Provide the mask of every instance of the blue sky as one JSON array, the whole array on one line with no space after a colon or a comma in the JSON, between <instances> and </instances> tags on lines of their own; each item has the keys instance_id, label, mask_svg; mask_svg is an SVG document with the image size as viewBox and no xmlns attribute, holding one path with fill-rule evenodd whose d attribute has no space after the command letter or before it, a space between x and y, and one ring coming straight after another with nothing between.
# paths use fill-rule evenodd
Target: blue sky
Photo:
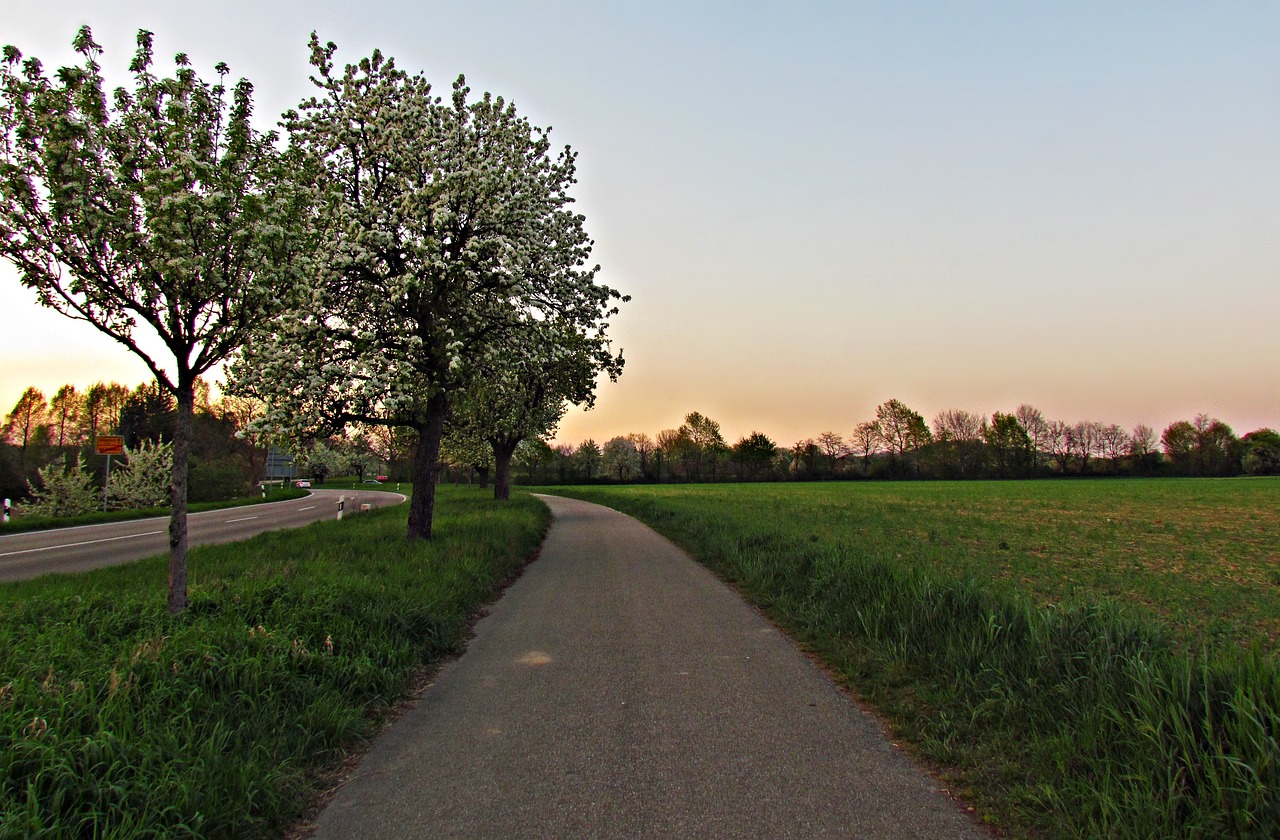
<instances>
[{"instance_id":1,"label":"blue sky","mask_svg":"<svg viewBox=\"0 0 1280 840\"><path fill-rule=\"evenodd\" d=\"M579 198L606 282L634 296L613 326L628 363L620 383L602 385L596 410L567 417L559 437L569 441L671 427L695 408L720 421L731 440L759 429L785 445L829 429L847 433L887 398L900 398L927 417L950 407L988 414L1030 401L1054 419L1163 425L1204 410L1245 431L1280 421L1280 175L1280 5L1270 2L1058 3L329 3L26 3L0 0L0 38L53 65L66 62L75 27L88 22L107 50L106 65L121 82L137 27L154 29L159 56L186 50L204 74L220 59L254 82L263 126L308 93L306 39L312 28L339 45L338 60L357 60L376 46L445 89L461 70L475 89L502 94L580 153ZM102 377L141 382L142 368L89 328L38 311L7 265L1 265L0 402L8 409L26 384L85 386Z\"/></svg>"}]
</instances>

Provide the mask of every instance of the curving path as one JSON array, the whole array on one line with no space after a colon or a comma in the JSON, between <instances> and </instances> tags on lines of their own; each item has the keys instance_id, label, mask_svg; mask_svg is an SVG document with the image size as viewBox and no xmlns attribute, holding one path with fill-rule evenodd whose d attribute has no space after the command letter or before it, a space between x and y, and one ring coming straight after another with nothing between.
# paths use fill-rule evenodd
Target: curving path
<instances>
[{"instance_id":1,"label":"curving path","mask_svg":"<svg viewBox=\"0 0 1280 840\"><path fill-rule=\"evenodd\" d=\"M43 574L79 572L98 567L124 563L168 552L168 516L44 531L25 532L0 536L0 582L33 578ZM403 503L406 497L395 492L360 490L312 490L308 497L188 514L188 537L190 546L242 540L266 531L297 527L337 516L340 498L345 497L344 511L358 511L363 503L378 507Z\"/></svg>"},{"instance_id":2,"label":"curving path","mask_svg":"<svg viewBox=\"0 0 1280 840\"><path fill-rule=\"evenodd\" d=\"M883 736L881 729L742 599L657 533L616 511L576 500L543 496L556 517L539 557L479 624L466 654L445 668L412 709L383 735L316 822L318 838L836 838L977 838L986 836Z\"/></svg>"}]
</instances>

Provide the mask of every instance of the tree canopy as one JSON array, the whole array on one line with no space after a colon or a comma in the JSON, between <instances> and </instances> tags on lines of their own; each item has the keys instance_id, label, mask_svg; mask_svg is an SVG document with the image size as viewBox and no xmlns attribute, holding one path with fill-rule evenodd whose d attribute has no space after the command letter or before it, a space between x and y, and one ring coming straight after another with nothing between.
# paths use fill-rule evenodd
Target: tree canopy
<instances>
[{"instance_id":1,"label":"tree canopy","mask_svg":"<svg viewBox=\"0 0 1280 840\"><path fill-rule=\"evenodd\" d=\"M592 244L567 192L575 181L575 155L568 147L553 155L548 131L533 126L502 98L485 94L477 99L459 76L447 101L439 98L422 74L409 75L377 51L340 71L334 65L335 44L322 45L313 33L310 53L317 93L284 119L315 199L314 232L319 246L316 270L298 286L294 311L274 322L232 371L238 387L263 398L269 404L265 422L298 437L336 431L349 423L408 427L417 433L408 535L429 538L440 443L451 402L479 377L487 361L520 347L530 323L554 323L557 329L607 348L605 333L619 293L594 281L597 267L587 267Z\"/></svg>"},{"instance_id":2,"label":"tree canopy","mask_svg":"<svg viewBox=\"0 0 1280 840\"><path fill-rule=\"evenodd\" d=\"M622 359L611 354L607 342L600 337L586 337L573 330L564 330L554 321L530 321L508 336L501 351L481 354L468 387L453 400L448 423L451 438L468 438L482 442L491 449L495 471L494 498L504 500L510 497L510 462L518 445L526 439L552 434L570 402L590 409L594 403L597 372L604 372L615 381L621 370Z\"/></svg>"},{"instance_id":3,"label":"tree canopy","mask_svg":"<svg viewBox=\"0 0 1280 840\"><path fill-rule=\"evenodd\" d=\"M132 63L133 89L119 88L108 98L98 60L102 50L84 26L72 43L85 61L48 78L40 61L6 45L0 70L0 255L18 267L21 283L37 291L40 302L74 319L86 321L136 354L177 402L172 490L170 610L186 605L186 487L194 387L199 377L239 348L256 325L281 307L278 291L301 265L297 225L299 193L289 189L273 134L261 134L250 125L252 85L243 78L228 90L226 64L217 64L218 83L201 81L184 53L175 55L173 77L158 77L153 71L152 33L140 30Z\"/></svg>"}]
</instances>

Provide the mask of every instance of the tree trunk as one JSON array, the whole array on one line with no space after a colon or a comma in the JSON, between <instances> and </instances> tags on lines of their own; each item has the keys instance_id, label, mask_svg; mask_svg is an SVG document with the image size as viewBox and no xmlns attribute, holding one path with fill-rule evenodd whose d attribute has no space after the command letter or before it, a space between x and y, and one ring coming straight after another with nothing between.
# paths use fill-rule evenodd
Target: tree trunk
<instances>
[{"instance_id":1,"label":"tree trunk","mask_svg":"<svg viewBox=\"0 0 1280 840\"><path fill-rule=\"evenodd\" d=\"M188 546L187 521L187 505L190 449L192 436L194 401L194 389L191 383L180 383L177 394L177 409L173 441L173 465L171 485L171 515L169 529L169 552L168 605L169 612L175 614L184 610L188 604L187 550Z\"/></svg>"},{"instance_id":2,"label":"tree trunk","mask_svg":"<svg viewBox=\"0 0 1280 840\"><path fill-rule=\"evenodd\" d=\"M494 456L495 468L494 495L495 500L505 501L510 499L510 466L513 455L520 440L497 443L491 442Z\"/></svg>"},{"instance_id":3,"label":"tree trunk","mask_svg":"<svg viewBox=\"0 0 1280 840\"><path fill-rule=\"evenodd\" d=\"M412 467L412 485L413 489L408 519L407 537L411 540L431 538L435 496L438 474L440 447L447 411L447 399L442 393L428 400L426 421L418 429L418 439Z\"/></svg>"},{"instance_id":4,"label":"tree trunk","mask_svg":"<svg viewBox=\"0 0 1280 840\"><path fill-rule=\"evenodd\" d=\"M479 477L479 489L482 490L488 489L489 483L489 468L486 466L477 466L475 469Z\"/></svg>"}]
</instances>

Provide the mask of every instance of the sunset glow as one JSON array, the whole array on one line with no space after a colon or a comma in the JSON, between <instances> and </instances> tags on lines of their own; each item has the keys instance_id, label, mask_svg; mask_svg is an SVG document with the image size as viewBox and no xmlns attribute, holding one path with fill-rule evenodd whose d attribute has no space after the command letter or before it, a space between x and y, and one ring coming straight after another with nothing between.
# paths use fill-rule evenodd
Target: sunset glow
<instances>
[{"instance_id":1,"label":"sunset glow","mask_svg":"<svg viewBox=\"0 0 1280 840\"><path fill-rule=\"evenodd\" d=\"M409 71L424 69L440 92L462 71L474 89L502 94L580 153L578 195L605 283L633 296L610 328L627 361L619 383L602 383L592 412L570 411L556 436L563 443L672 428L694 409L718 420L730 442L757 429L784 446L831 429L846 434L885 400L897 397L928 418L949 407L987 415L1030 402L1052 418L1156 427L1205 411L1244 432L1280 423L1280 70L1274 46L1280 7L1258 3L838 4L763 7L716 3L631 5L479 3L251 4L234 1L205 7L139 2L10 4L0 38L54 67L69 63L75 28L88 23L104 47L108 78L123 84L137 28L154 29L159 57L185 51L203 74L221 59L252 81L261 126L309 94L306 42L311 29L340 46L339 60L352 61L378 47ZM133 386L150 378L140 361L89 326L40 308L8 263L0 264L0 407L8 412L24 388L115 380Z\"/></svg>"}]
</instances>

